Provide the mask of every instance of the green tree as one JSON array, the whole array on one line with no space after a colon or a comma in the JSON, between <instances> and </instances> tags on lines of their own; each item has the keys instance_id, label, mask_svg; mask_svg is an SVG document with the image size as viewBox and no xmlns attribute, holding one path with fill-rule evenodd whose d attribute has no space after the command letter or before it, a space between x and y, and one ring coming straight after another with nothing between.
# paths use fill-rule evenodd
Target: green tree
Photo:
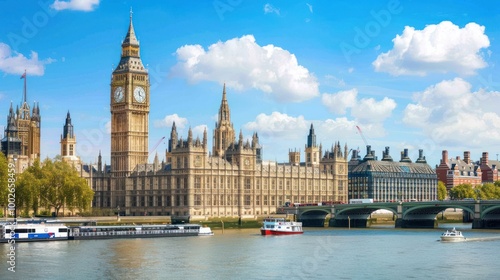
<instances>
[{"instance_id":1,"label":"green tree","mask_svg":"<svg viewBox=\"0 0 500 280\"><path fill-rule=\"evenodd\" d=\"M479 192L480 198L484 200L493 199L500 199L500 187L493 183L485 183L479 188Z\"/></svg>"},{"instance_id":2,"label":"green tree","mask_svg":"<svg viewBox=\"0 0 500 280\"><path fill-rule=\"evenodd\" d=\"M437 198L438 200L442 200L446 199L448 195L446 186L442 181L438 181L437 192Z\"/></svg>"},{"instance_id":3,"label":"green tree","mask_svg":"<svg viewBox=\"0 0 500 280\"><path fill-rule=\"evenodd\" d=\"M38 162L23 172L20 182L20 202L24 209L31 209L36 213L40 206L49 209L53 209L57 216L61 208L66 207L70 210L79 209L80 211L89 210L94 193L87 184L86 180L78 176L77 172L72 166L56 157L53 161L49 159L45 159L42 164Z\"/></svg>"},{"instance_id":4,"label":"green tree","mask_svg":"<svg viewBox=\"0 0 500 280\"><path fill-rule=\"evenodd\" d=\"M32 166L28 167L24 172L20 174L17 184L16 195L16 200L17 206L22 209L27 213L31 210L37 215L40 204L40 188L42 177L43 179L42 168L39 159L36 159Z\"/></svg>"},{"instance_id":5,"label":"green tree","mask_svg":"<svg viewBox=\"0 0 500 280\"><path fill-rule=\"evenodd\" d=\"M460 184L454 187L449 191L450 199L456 199L458 200L466 198L473 198L475 199L477 195L471 184Z\"/></svg>"}]
</instances>

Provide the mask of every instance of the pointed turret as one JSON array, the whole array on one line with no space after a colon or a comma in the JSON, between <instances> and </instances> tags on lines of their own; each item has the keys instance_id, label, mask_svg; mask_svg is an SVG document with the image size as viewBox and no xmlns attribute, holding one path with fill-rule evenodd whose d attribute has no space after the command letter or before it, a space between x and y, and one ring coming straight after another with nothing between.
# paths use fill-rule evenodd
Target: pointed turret
<instances>
[{"instance_id":1,"label":"pointed turret","mask_svg":"<svg viewBox=\"0 0 500 280\"><path fill-rule=\"evenodd\" d=\"M175 120L172 125L172 127L169 141L168 152L172 152L175 148L177 145L178 137L176 129Z\"/></svg>"},{"instance_id":2,"label":"pointed turret","mask_svg":"<svg viewBox=\"0 0 500 280\"><path fill-rule=\"evenodd\" d=\"M307 141L307 147L316 147L316 136L314 130L313 124L311 123L310 129Z\"/></svg>"},{"instance_id":3,"label":"pointed turret","mask_svg":"<svg viewBox=\"0 0 500 280\"><path fill-rule=\"evenodd\" d=\"M16 120L12 104L12 102L9 110L9 114L7 117L7 126L4 133L5 133L4 137L1 141L1 150L5 156L12 155L21 155L21 139L18 138L18 129L16 124Z\"/></svg>"},{"instance_id":4,"label":"pointed turret","mask_svg":"<svg viewBox=\"0 0 500 280\"><path fill-rule=\"evenodd\" d=\"M316 136L314 130L314 129L312 122L310 128L309 133L307 139L307 143L305 147L306 159L306 165L311 166L313 166L319 164L320 160L321 152L322 147L318 147L316 144Z\"/></svg>"},{"instance_id":5,"label":"pointed turret","mask_svg":"<svg viewBox=\"0 0 500 280\"><path fill-rule=\"evenodd\" d=\"M243 142L243 135L242 130L240 130L239 137L239 146L241 149Z\"/></svg>"},{"instance_id":6,"label":"pointed turret","mask_svg":"<svg viewBox=\"0 0 500 280\"><path fill-rule=\"evenodd\" d=\"M128 31L122 43L122 51L120 63L119 63L114 72L114 73L129 72L147 73L147 71L143 65L142 61L140 58L140 49L139 42L136 37L132 21L132 10L130 16L130 22Z\"/></svg>"},{"instance_id":7,"label":"pointed turret","mask_svg":"<svg viewBox=\"0 0 500 280\"><path fill-rule=\"evenodd\" d=\"M61 156L64 161L73 163L74 164L79 163L79 160L76 155L76 139L74 135L74 131L73 126L71 123L71 116L68 110L63 130L63 134L61 136Z\"/></svg>"},{"instance_id":8,"label":"pointed turret","mask_svg":"<svg viewBox=\"0 0 500 280\"><path fill-rule=\"evenodd\" d=\"M130 20L129 27L128 31L124 40L123 39L122 47L132 46L136 46L139 47L139 41L137 40L133 26L132 17L133 13L131 8L130 15Z\"/></svg>"},{"instance_id":9,"label":"pointed turret","mask_svg":"<svg viewBox=\"0 0 500 280\"><path fill-rule=\"evenodd\" d=\"M73 125L71 124L71 120L70 113L68 110L65 124L63 130L63 132L62 139L73 138L74 138Z\"/></svg>"},{"instance_id":10,"label":"pointed turret","mask_svg":"<svg viewBox=\"0 0 500 280\"><path fill-rule=\"evenodd\" d=\"M188 133L188 140L187 138L188 145L192 144L193 137L192 132L192 130L190 126Z\"/></svg>"},{"instance_id":11,"label":"pointed turret","mask_svg":"<svg viewBox=\"0 0 500 280\"><path fill-rule=\"evenodd\" d=\"M159 167L160 165L159 160L158 153L156 152L153 163L153 171L156 171Z\"/></svg>"},{"instance_id":12,"label":"pointed turret","mask_svg":"<svg viewBox=\"0 0 500 280\"><path fill-rule=\"evenodd\" d=\"M5 130L5 135L11 137L17 137L17 133L18 131L16 123L16 116L13 111L12 102L9 110L9 114L7 117L7 126Z\"/></svg>"},{"instance_id":13,"label":"pointed turret","mask_svg":"<svg viewBox=\"0 0 500 280\"><path fill-rule=\"evenodd\" d=\"M98 161L98 172L102 172L102 161L101 150L99 150Z\"/></svg>"},{"instance_id":14,"label":"pointed turret","mask_svg":"<svg viewBox=\"0 0 500 280\"><path fill-rule=\"evenodd\" d=\"M41 122L40 121L40 115L39 106L37 102L34 102L33 108L32 111L31 120L37 123Z\"/></svg>"},{"instance_id":15,"label":"pointed turret","mask_svg":"<svg viewBox=\"0 0 500 280\"><path fill-rule=\"evenodd\" d=\"M208 142L207 138L208 139L206 127L205 128L203 134L203 147L206 147Z\"/></svg>"},{"instance_id":16,"label":"pointed turret","mask_svg":"<svg viewBox=\"0 0 500 280\"><path fill-rule=\"evenodd\" d=\"M230 112L226 94L226 89L225 84L224 82L223 90L223 94L221 104L219 111L219 117L218 119L220 125L223 121L224 122L230 123Z\"/></svg>"}]
</instances>

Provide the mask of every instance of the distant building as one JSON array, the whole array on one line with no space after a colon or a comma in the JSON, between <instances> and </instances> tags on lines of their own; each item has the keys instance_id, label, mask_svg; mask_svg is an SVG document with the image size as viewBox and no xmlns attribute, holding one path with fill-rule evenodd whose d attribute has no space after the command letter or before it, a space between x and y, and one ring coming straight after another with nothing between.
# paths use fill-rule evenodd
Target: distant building
<instances>
[{"instance_id":1,"label":"distant building","mask_svg":"<svg viewBox=\"0 0 500 280\"><path fill-rule=\"evenodd\" d=\"M480 160L477 164L480 166L482 173L482 182L485 183L490 183L495 182L499 180L498 173L498 168L500 163L497 158L497 160L489 160L488 158L488 154L487 152L483 152Z\"/></svg>"},{"instance_id":2,"label":"distant building","mask_svg":"<svg viewBox=\"0 0 500 280\"><path fill-rule=\"evenodd\" d=\"M1 141L1 150L4 155L6 155L8 161L14 163L16 167L16 172L20 173L32 164L34 160L40 157L40 137L41 119L39 106L35 103L31 110L27 100L27 77L26 72L21 76L24 80L24 87L23 100L20 107L18 105L15 111L14 111L12 103L11 104L7 118L7 126L5 127L4 136Z\"/></svg>"},{"instance_id":3,"label":"distant building","mask_svg":"<svg viewBox=\"0 0 500 280\"><path fill-rule=\"evenodd\" d=\"M460 184L470 184L473 186L477 186L489 182L493 182L498 180L498 172L497 168L499 161L492 161L488 159L488 153L484 152L480 160L476 161L471 160L470 152L465 150L463 159L461 159L459 155L454 158L448 158L448 150L443 150L439 166L436 167L436 171L439 181L442 181L446 186L448 190Z\"/></svg>"},{"instance_id":4,"label":"distant building","mask_svg":"<svg viewBox=\"0 0 500 280\"><path fill-rule=\"evenodd\" d=\"M70 112L68 111L67 115L63 129L63 134L61 134L61 138L60 142L61 146L61 150L60 154L61 156L61 160L66 162L73 166L79 173L81 170L81 163L80 159L77 155L76 150L76 137L74 133L74 128L71 122Z\"/></svg>"},{"instance_id":5,"label":"distant building","mask_svg":"<svg viewBox=\"0 0 500 280\"><path fill-rule=\"evenodd\" d=\"M349 199L361 199L370 198L377 202L406 201L428 201L437 199L437 178L436 173L427 163L422 150L419 150L419 157L414 164L408 156L408 151L406 148L401 154L401 158L399 162L394 161L389 153L389 147L386 147L381 160L376 159L375 152L371 150L371 146L367 146L367 153L363 159L360 159L357 151L353 152L353 156L349 162L349 171L348 175L349 181Z\"/></svg>"}]
</instances>

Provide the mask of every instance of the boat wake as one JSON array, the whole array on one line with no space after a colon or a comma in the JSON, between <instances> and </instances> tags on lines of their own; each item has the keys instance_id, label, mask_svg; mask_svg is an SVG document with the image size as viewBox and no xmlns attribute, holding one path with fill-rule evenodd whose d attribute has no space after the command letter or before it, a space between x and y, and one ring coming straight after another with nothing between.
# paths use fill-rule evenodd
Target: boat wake
<instances>
[{"instance_id":1,"label":"boat wake","mask_svg":"<svg viewBox=\"0 0 500 280\"><path fill-rule=\"evenodd\" d=\"M475 241L487 241L500 240L500 236L495 236L493 237L487 237L471 238L466 238L465 241L470 241L468 242Z\"/></svg>"}]
</instances>

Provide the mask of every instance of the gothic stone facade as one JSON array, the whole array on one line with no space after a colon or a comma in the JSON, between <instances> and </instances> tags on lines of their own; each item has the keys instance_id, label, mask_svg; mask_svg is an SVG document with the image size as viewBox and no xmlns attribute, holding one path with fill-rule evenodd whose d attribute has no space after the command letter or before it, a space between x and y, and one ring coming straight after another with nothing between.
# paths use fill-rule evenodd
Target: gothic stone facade
<instances>
[{"instance_id":1,"label":"gothic stone facade","mask_svg":"<svg viewBox=\"0 0 500 280\"><path fill-rule=\"evenodd\" d=\"M147 163L148 153L149 78L139 55L139 43L136 38L131 19L128 32L123 43L120 63L113 73L111 85L111 166L104 166L100 155L96 166L84 166L85 173L95 194L92 207L114 209L124 215L158 215L218 217L226 216L265 215L272 214L287 201L306 203L325 201L347 201L347 146L342 150L338 142L320 159L322 148L316 145L316 136L312 125L305 150L306 162L300 162L300 152L290 152L291 162L282 164L262 161L262 151L257 134L253 135L251 143L244 140L241 131L237 142L224 86L222 100L213 137L212 153L209 152L206 130L202 139L193 139L191 128L185 141L178 136L175 122L172 126L165 162L160 163L157 155L153 163Z\"/></svg>"},{"instance_id":2,"label":"gothic stone facade","mask_svg":"<svg viewBox=\"0 0 500 280\"><path fill-rule=\"evenodd\" d=\"M1 141L1 148L2 152L7 158L9 162L14 162L16 173L22 173L25 169L33 164L34 160L40 157L41 116L39 106L36 102L31 110L27 100L27 77L26 72L20 77L24 79L24 86L23 103L14 110L12 104L11 104L4 133L4 136Z\"/></svg>"}]
</instances>

